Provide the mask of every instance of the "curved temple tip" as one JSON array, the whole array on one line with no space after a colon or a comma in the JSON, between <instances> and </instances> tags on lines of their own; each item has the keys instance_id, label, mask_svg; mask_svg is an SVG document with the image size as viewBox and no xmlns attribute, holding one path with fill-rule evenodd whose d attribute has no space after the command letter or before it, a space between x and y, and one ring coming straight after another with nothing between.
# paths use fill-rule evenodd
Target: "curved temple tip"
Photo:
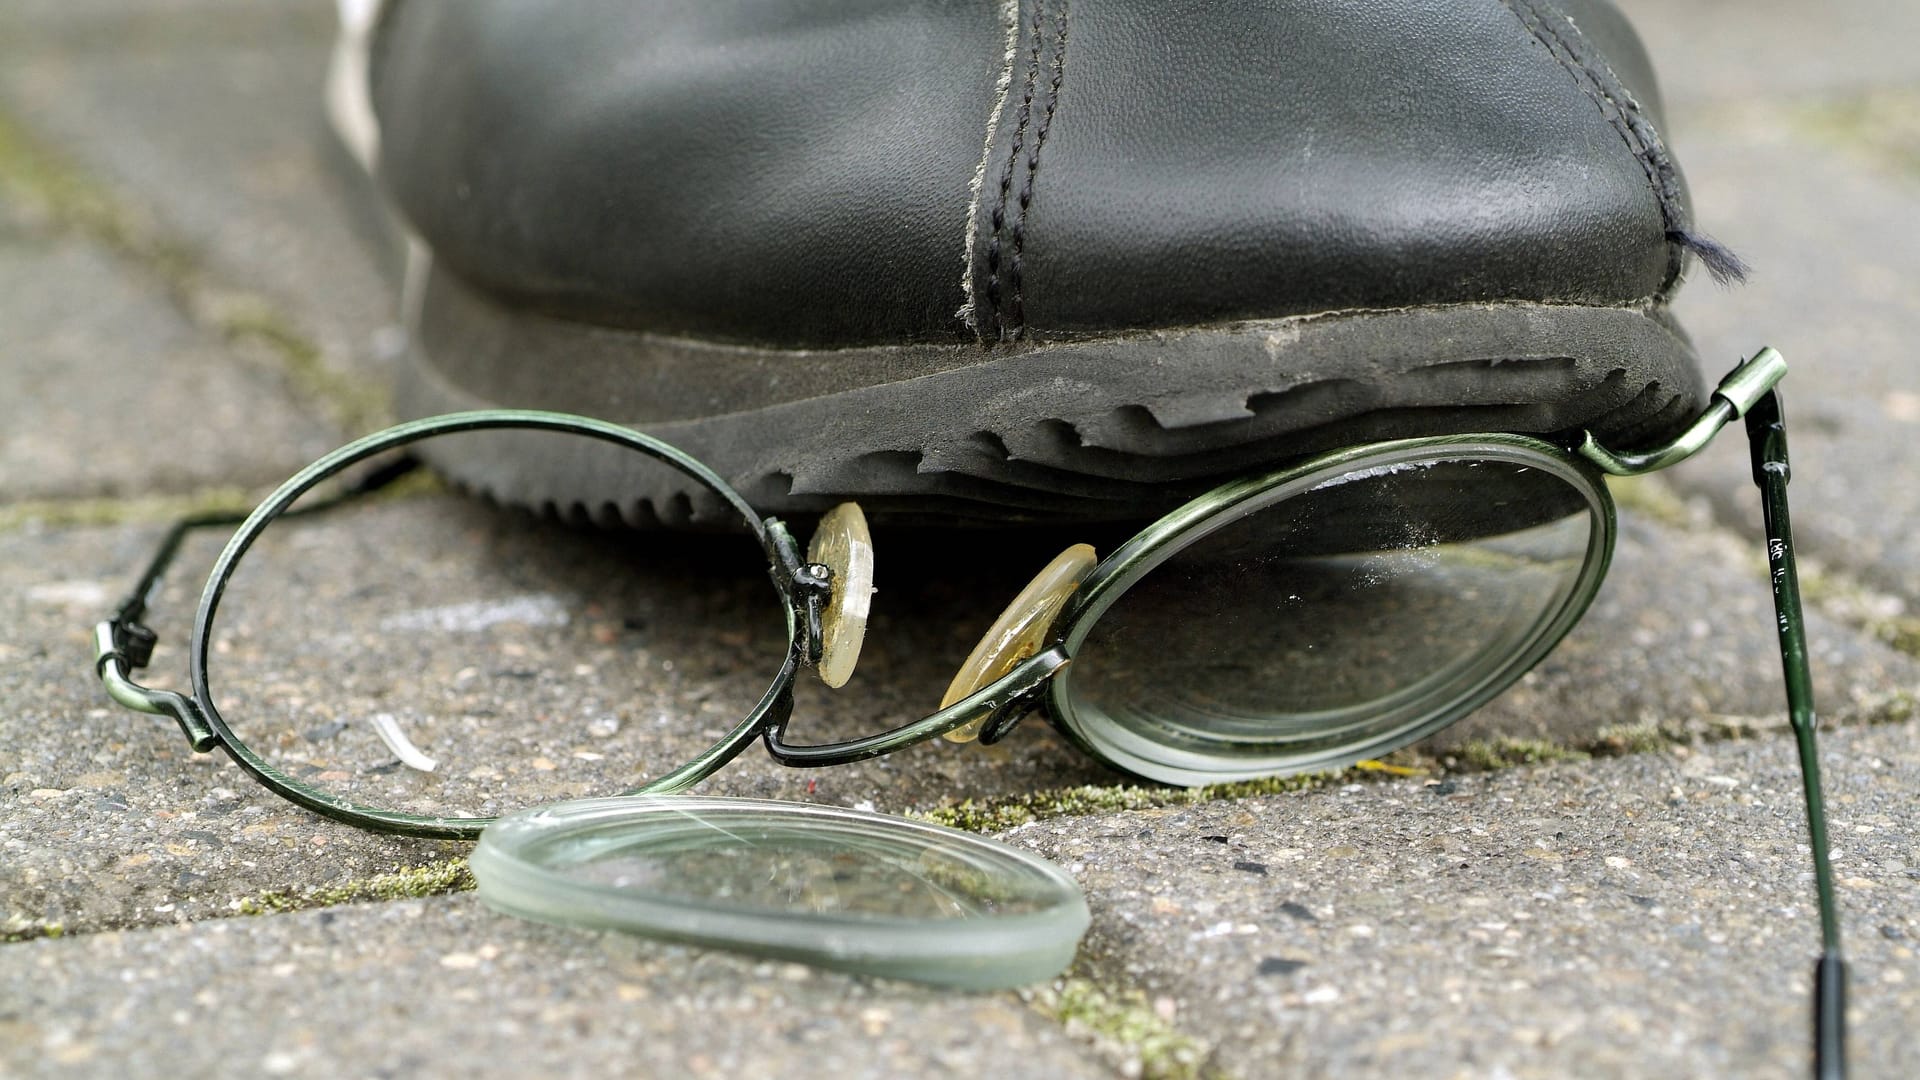
<instances>
[{"instance_id":1,"label":"curved temple tip","mask_svg":"<svg viewBox=\"0 0 1920 1080\"><path fill-rule=\"evenodd\" d=\"M1816 969L1815 1004L1815 1039L1816 1049L1815 1074L1818 1080L1844 1080L1846 1073L1845 1044L1845 1018L1847 971L1844 959L1837 952L1827 951L1820 957Z\"/></svg>"}]
</instances>

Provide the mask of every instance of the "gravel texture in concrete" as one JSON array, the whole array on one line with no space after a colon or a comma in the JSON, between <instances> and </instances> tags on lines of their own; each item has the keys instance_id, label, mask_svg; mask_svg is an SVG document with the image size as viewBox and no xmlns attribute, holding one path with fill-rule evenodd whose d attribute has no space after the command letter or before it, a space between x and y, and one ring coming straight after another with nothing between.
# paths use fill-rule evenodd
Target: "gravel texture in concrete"
<instances>
[{"instance_id":1,"label":"gravel texture in concrete","mask_svg":"<svg viewBox=\"0 0 1920 1080\"><path fill-rule=\"evenodd\" d=\"M966 995L835 975L800 966L659 945L628 936L531 925L491 912L467 896L344 908L268 919L242 919L12 946L0 980L0 1065L36 1075L297 1076L625 1076L887 1078L928 1075L1112 1076L1063 1033L1012 994Z\"/></svg>"},{"instance_id":2,"label":"gravel texture in concrete","mask_svg":"<svg viewBox=\"0 0 1920 1080\"><path fill-rule=\"evenodd\" d=\"M1216 1063L1241 1075L1780 1076L1803 1074L1810 1060L1810 979L1819 939L1796 764L1789 742L1769 740L1698 747L1688 752L1171 809L1036 822L1005 835L1067 866L1087 889L1095 920L1080 961L1097 978L1143 986L1164 1016L1211 1047ZM1911 1025L1920 1012L1920 869L1910 824L1920 753L1909 725L1830 732L1823 743L1844 932L1853 968L1851 1015L1857 1076L1910 1077L1920 1065Z\"/></svg>"},{"instance_id":3,"label":"gravel texture in concrete","mask_svg":"<svg viewBox=\"0 0 1920 1080\"><path fill-rule=\"evenodd\" d=\"M1629 502L1621 511L1621 536L1606 583L1588 614L1561 645L1506 694L1432 740L1435 752L1473 739L1536 738L1586 748L1621 736L1620 727L1714 732L1784 725L1785 715L1777 635L1758 531L1745 538L1715 529L1703 514L1663 521L1639 502ZM1904 708L1920 678L1913 658L1858 632L1855 626L1823 616L1816 608L1808 617L1808 642L1818 690L1828 714L1875 717Z\"/></svg>"}]
</instances>

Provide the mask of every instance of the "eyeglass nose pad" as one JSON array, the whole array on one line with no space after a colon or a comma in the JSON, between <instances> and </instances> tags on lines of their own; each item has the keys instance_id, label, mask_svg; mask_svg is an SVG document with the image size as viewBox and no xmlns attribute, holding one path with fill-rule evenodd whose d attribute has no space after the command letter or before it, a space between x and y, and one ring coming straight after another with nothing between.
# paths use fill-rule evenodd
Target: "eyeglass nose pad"
<instances>
[{"instance_id":1,"label":"eyeglass nose pad","mask_svg":"<svg viewBox=\"0 0 1920 1080\"><path fill-rule=\"evenodd\" d=\"M874 586L874 552L867 520L857 502L841 503L822 517L808 546L808 562L824 565L831 570L831 591L821 616L821 653L816 669L823 682L834 689L845 685L853 673L863 644Z\"/></svg>"},{"instance_id":2,"label":"eyeglass nose pad","mask_svg":"<svg viewBox=\"0 0 1920 1080\"><path fill-rule=\"evenodd\" d=\"M1019 662L1037 653L1046 643L1053 626L1069 597L1096 564L1098 555L1090 544L1075 544L1051 561L1011 602L976 645L946 690L940 708L945 709L1011 671ZM943 734L944 739L960 743L977 741L985 721L984 717Z\"/></svg>"}]
</instances>

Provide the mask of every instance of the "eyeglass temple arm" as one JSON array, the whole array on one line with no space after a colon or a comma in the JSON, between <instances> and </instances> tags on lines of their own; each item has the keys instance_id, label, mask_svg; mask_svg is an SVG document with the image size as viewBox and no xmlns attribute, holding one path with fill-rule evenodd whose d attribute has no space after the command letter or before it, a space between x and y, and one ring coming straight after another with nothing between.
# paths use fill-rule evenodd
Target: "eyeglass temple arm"
<instances>
[{"instance_id":1,"label":"eyeglass temple arm","mask_svg":"<svg viewBox=\"0 0 1920 1080\"><path fill-rule=\"evenodd\" d=\"M1744 413L1751 451L1753 478L1761 492L1770 572L1790 720L1798 744L1821 921L1822 953L1816 968L1814 1013L1815 1075L1823 1079L1845 1075L1845 998L1847 971L1840 944L1838 915L1829 858L1816 738L1816 720L1786 493L1791 471L1779 394L1768 390Z\"/></svg>"},{"instance_id":2,"label":"eyeglass temple arm","mask_svg":"<svg viewBox=\"0 0 1920 1080\"><path fill-rule=\"evenodd\" d=\"M194 529L239 524L245 514L217 512L186 517L171 525L137 582L111 618L95 626L96 672L111 699L134 711L174 718L196 752L206 752L218 744L218 738L192 701L177 692L150 689L133 681L130 674L149 665L159 636L142 622L148 605L187 536Z\"/></svg>"},{"instance_id":3,"label":"eyeglass temple arm","mask_svg":"<svg viewBox=\"0 0 1920 1080\"><path fill-rule=\"evenodd\" d=\"M208 752L220 743L218 737L192 700L174 691L156 690L134 682L131 674L149 665L159 636L142 621L148 606L189 533L202 528L238 525L247 519L246 512L216 512L186 516L171 525L137 582L111 618L95 626L96 672L111 699L132 711L174 717L195 752ZM320 512L385 487L419 467L419 460L405 455L375 469L333 496L286 514L290 517Z\"/></svg>"},{"instance_id":4,"label":"eyeglass temple arm","mask_svg":"<svg viewBox=\"0 0 1920 1080\"><path fill-rule=\"evenodd\" d=\"M768 753L782 766L808 768L846 764L884 755L933 738L972 722L984 723L983 743L1000 736L1032 708L1052 677L1071 660L1056 647L1024 659L999 678L953 704L927 716L874 735L829 744L801 745L785 741L785 718L768 725L763 736Z\"/></svg>"},{"instance_id":5,"label":"eyeglass temple arm","mask_svg":"<svg viewBox=\"0 0 1920 1080\"><path fill-rule=\"evenodd\" d=\"M1726 424L1744 415L1784 377L1787 367L1784 357L1772 347L1764 347L1740 364L1722 380L1715 390L1708 408L1684 431L1669 444L1644 451L1614 451L1602 446L1590 431L1584 434L1576 452L1605 472L1615 476L1637 476L1666 468L1690 457L1705 447Z\"/></svg>"}]
</instances>

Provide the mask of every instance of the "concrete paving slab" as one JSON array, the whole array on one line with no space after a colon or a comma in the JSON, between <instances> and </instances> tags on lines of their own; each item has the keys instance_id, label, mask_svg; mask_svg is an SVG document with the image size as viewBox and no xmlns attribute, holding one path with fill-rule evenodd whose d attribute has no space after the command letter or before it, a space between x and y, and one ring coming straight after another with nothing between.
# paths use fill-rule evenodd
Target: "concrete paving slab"
<instances>
[{"instance_id":1,"label":"concrete paving slab","mask_svg":"<svg viewBox=\"0 0 1920 1080\"><path fill-rule=\"evenodd\" d=\"M1005 835L1067 866L1088 891L1094 921L1079 964L1093 978L1142 986L1161 1015L1211 1048L1212 1062L1241 1075L1541 1076L1799 1076L1809 1068L1810 979L1819 936L1792 742L1767 739L1571 766L1531 768L1431 783L1401 782L1193 807L1034 822ZM1901 1078L1920 1071L1912 1024L1920 1017L1920 867L1914 845L1920 742L1912 724L1831 733L1822 743L1852 985L1850 1008L1855 1076Z\"/></svg>"},{"instance_id":2,"label":"concrete paving slab","mask_svg":"<svg viewBox=\"0 0 1920 1080\"><path fill-rule=\"evenodd\" d=\"M246 362L184 319L153 283L83 240L34 230L0 245L0 319L7 328L0 352L7 388L0 396L0 500L148 495L257 484L284 476L336 440L325 421L297 405L276 373Z\"/></svg>"},{"instance_id":3,"label":"concrete paving slab","mask_svg":"<svg viewBox=\"0 0 1920 1080\"><path fill-rule=\"evenodd\" d=\"M1666 99L1674 105L1832 94L1868 85L1913 81L1917 71L1910 43L1920 36L1920 9L1902 0L1848 0L1815 4L1783 0L1617 0L1651 53Z\"/></svg>"},{"instance_id":4,"label":"concrete paving slab","mask_svg":"<svg viewBox=\"0 0 1920 1080\"><path fill-rule=\"evenodd\" d=\"M19 1076L555 1076L821 1077L984 1076L1108 1077L1114 1075L1014 995L960 994L656 944L641 939L535 925L492 913L470 895L9 946L0 980L0 1071Z\"/></svg>"},{"instance_id":5,"label":"concrete paving slab","mask_svg":"<svg viewBox=\"0 0 1920 1080\"><path fill-rule=\"evenodd\" d=\"M0 717L0 935L185 921L230 913L233 901L271 890L300 890L339 884L453 857L466 847L379 836L335 825L268 796L222 755L194 755L171 722L124 711L107 700L90 674L91 626L111 611L159 535L156 526L52 532L17 531L0 537L0 697L11 703ZM163 662L178 668L179 653L171 650Z\"/></svg>"},{"instance_id":6,"label":"concrete paving slab","mask_svg":"<svg viewBox=\"0 0 1920 1080\"><path fill-rule=\"evenodd\" d=\"M1621 509L1621 534L1607 581L1587 615L1555 651L1504 695L1430 741L1429 751L1442 754L1474 739L1529 738L1580 748L1607 743L1622 727L1697 733L1727 726L1785 724L1785 702L1772 601L1757 527L1748 541L1717 527L1705 512L1677 522L1657 519L1638 498ZM1809 607L1807 631L1817 699L1829 717L1871 718L1920 687L1920 663Z\"/></svg>"},{"instance_id":7,"label":"concrete paving slab","mask_svg":"<svg viewBox=\"0 0 1920 1080\"><path fill-rule=\"evenodd\" d=\"M15 43L0 70L0 109L72 161L119 200L149 216L207 263L219 286L263 293L334 371L386 384L386 353L375 338L395 319L393 288L380 272L336 181L323 132L321 86L333 26L330 3L269 5L189 2L164 6L109 3L12 8L0 18Z\"/></svg>"},{"instance_id":8,"label":"concrete paving slab","mask_svg":"<svg viewBox=\"0 0 1920 1080\"><path fill-rule=\"evenodd\" d=\"M235 579L216 626L212 674L222 711L235 730L289 771L323 787L422 811L446 802L480 813L627 788L694 755L750 709L779 665L784 631L756 554L744 539L647 536L568 527L456 495L427 494L357 507L269 530ZM171 723L127 713L108 702L89 672L91 626L115 605L161 529L145 525L0 535L0 689L22 706L0 717L0 780L14 797L0 813L2 916L17 928L59 924L69 931L205 918L268 891L301 894L458 856L464 845L383 837L326 821L273 796L220 754L192 755ZM1700 719L1768 717L1780 711L1779 677L1759 571L1705 538L1630 522L1615 581L1577 636L1513 692L1425 749L1444 756L1471 739L1542 738L1580 748L1627 724L1686 731ZM823 741L880 731L921 716L1024 570L1045 560L1015 549L968 560L894 558L883 535L874 622L853 683L837 693L803 678L793 735ZM929 743L882 759L824 770L787 770L752 745L702 791L905 811L1125 780L1073 749L1037 719L994 747ZM1829 715L1869 715L1875 694L1918 682L1907 659L1815 617L1813 640ZM147 678L153 685L183 687L191 613L224 529L192 541L152 608L162 643ZM384 713L436 764L432 774L405 767L369 722Z\"/></svg>"},{"instance_id":9,"label":"concrete paving slab","mask_svg":"<svg viewBox=\"0 0 1920 1080\"><path fill-rule=\"evenodd\" d=\"M1677 308L1705 355L1727 365L1765 343L1780 348L1792 367L1783 389L1794 463L1794 525L1807 555L1844 569L1911 604L1920 601L1920 485L1914 484L1911 448L1920 434L1920 370L1912 361L1912 336L1920 321L1920 245L1911 242L1920 213L1920 173L1905 177L1823 134L1814 113L1768 104L1679 118L1688 139L1688 168L1703 221L1755 266L1750 283L1728 291L1697 280L1683 294ZM1667 474L1679 489L1709 496L1729 521L1758 522L1744 437L1731 431L1701 458Z\"/></svg>"}]
</instances>

